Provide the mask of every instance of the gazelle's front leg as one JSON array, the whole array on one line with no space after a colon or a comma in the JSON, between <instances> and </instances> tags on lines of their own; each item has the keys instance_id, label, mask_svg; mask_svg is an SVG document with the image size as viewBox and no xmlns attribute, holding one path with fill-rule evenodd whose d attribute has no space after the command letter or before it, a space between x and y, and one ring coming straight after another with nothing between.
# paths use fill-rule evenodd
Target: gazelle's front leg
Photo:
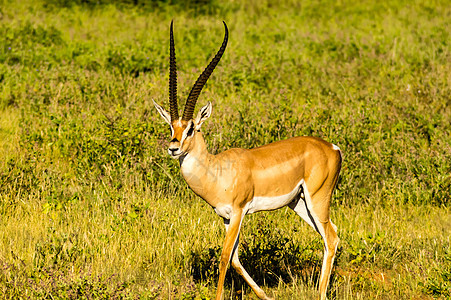
<instances>
[{"instance_id":1,"label":"gazelle's front leg","mask_svg":"<svg viewBox=\"0 0 451 300\"><path fill-rule=\"evenodd\" d=\"M241 264L239 260L238 253L239 234L238 236L235 249L233 253L232 261L232 265L235 269L245 280L255 293L259 299L268 300L272 300L273 298L268 297L265 293L255 282L250 276Z\"/></svg>"},{"instance_id":2,"label":"gazelle's front leg","mask_svg":"<svg viewBox=\"0 0 451 300\"><path fill-rule=\"evenodd\" d=\"M221 300L225 278L229 261L230 261L231 256L238 239L240 229L243 216L243 214L241 211L235 212L235 210L227 226L227 220L225 220L226 228L226 235L221 255L219 267L219 277L216 296L215 300Z\"/></svg>"}]
</instances>

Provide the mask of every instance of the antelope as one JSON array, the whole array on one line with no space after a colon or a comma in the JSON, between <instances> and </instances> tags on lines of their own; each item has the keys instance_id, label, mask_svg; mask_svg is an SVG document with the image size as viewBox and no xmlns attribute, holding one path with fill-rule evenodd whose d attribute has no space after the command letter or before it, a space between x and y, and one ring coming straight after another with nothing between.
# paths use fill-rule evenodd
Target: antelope
<instances>
[{"instance_id":1,"label":"antelope","mask_svg":"<svg viewBox=\"0 0 451 300\"><path fill-rule=\"evenodd\" d=\"M219 276L215 300L222 299L224 281L229 262L244 279L260 299L271 299L255 282L242 266L238 256L239 235L244 215L262 211L270 211L288 206L320 234L324 242L325 248L319 284L319 299L326 299L326 292L339 240L336 227L330 219L330 201L339 176L342 158L340 149L335 145L315 137L295 137L251 149L232 148L216 155L209 154L201 129L202 124L210 117L212 110L211 101L202 107L193 119L196 102L202 89L224 53L228 40L228 28L224 21L225 33L224 38L219 50L199 77L192 88L186 101L182 117L179 117L177 99L177 73L173 29L173 22L170 23L169 112L154 101L153 102L161 117L169 124L171 131L171 139L169 143L168 152L171 157L179 160L181 174L190 188L200 197L205 200L224 221L226 232L219 264Z\"/></svg>"}]
</instances>

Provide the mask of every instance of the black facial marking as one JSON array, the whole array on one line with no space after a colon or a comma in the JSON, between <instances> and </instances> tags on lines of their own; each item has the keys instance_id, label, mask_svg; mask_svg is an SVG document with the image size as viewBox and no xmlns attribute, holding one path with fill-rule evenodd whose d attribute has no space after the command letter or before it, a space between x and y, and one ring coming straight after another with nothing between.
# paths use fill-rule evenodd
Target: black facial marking
<instances>
[{"instance_id":1,"label":"black facial marking","mask_svg":"<svg viewBox=\"0 0 451 300\"><path fill-rule=\"evenodd\" d=\"M187 136L192 136L192 135L194 131L194 125L195 124L191 123L190 127L187 133Z\"/></svg>"},{"instance_id":2,"label":"black facial marking","mask_svg":"<svg viewBox=\"0 0 451 300\"><path fill-rule=\"evenodd\" d=\"M171 143L175 142L179 142L177 138L175 138L171 140Z\"/></svg>"}]
</instances>

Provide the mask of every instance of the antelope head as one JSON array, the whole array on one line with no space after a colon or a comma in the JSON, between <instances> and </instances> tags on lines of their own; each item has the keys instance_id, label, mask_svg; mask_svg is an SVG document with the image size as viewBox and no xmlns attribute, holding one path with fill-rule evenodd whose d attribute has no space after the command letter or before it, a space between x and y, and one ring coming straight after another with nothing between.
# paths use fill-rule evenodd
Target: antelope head
<instances>
[{"instance_id":1,"label":"antelope head","mask_svg":"<svg viewBox=\"0 0 451 300\"><path fill-rule=\"evenodd\" d=\"M186 102L182 117L179 118L177 98L177 73L173 32L173 22L171 22L170 31L170 62L169 85L169 96L170 112L166 111L163 107L154 102L155 107L166 122L170 125L171 131L171 140L169 144L168 151L172 158L178 158L189 152L194 135L199 132L202 124L211 115L212 107L210 102L200 109L195 119L193 119L194 111L197 100L202 89L221 58L227 45L228 37L228 28L224 21L225 31L225 36L222 44L215 56L196 81L190 92Z\"/></svg>"}]
</instances>

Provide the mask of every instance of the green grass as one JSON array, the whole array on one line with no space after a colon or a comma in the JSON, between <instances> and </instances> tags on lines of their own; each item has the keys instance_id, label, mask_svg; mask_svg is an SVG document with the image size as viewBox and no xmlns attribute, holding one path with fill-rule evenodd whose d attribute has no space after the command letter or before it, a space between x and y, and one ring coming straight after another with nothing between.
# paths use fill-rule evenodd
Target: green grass
<instances>
[{"instance_id":1,"label":"green grass","mask_svg":"<svg viewBox=\"0 0 451 300\"><path fill-rule=\"evenodd\" d=\"M451 193L451 104L450 5L445 1L411 2L291 1L191 1L185 2L129 1L82 1L42 0L38 1L0 1L0 295L2 299L106 299L209 299L214 296L218 261L224 230L221 219L200 199L191 192L179 174L177 162L170 159L166 152L170 131L152 106L152 98L167 107L169 22L174 19L180 102L185 100L192 84L220 45L223 35L222 19L226 21L230 31L229 47L199 98L199 105L213 101L213 116L203 127L210 152L217 153L231 147L252 147L297 135L314 135L339 145L344 154L343 168L330 212L342 240L329 288L329 299L451 299L450 203ZM279 299L311 299L315 296L323 248L319 236L288 209L246 216L242 235L241 262L269 294ZM254 295L234 271L229 271L226 282L226 299L255 299Z\"/></svg>"}]
</instances>

